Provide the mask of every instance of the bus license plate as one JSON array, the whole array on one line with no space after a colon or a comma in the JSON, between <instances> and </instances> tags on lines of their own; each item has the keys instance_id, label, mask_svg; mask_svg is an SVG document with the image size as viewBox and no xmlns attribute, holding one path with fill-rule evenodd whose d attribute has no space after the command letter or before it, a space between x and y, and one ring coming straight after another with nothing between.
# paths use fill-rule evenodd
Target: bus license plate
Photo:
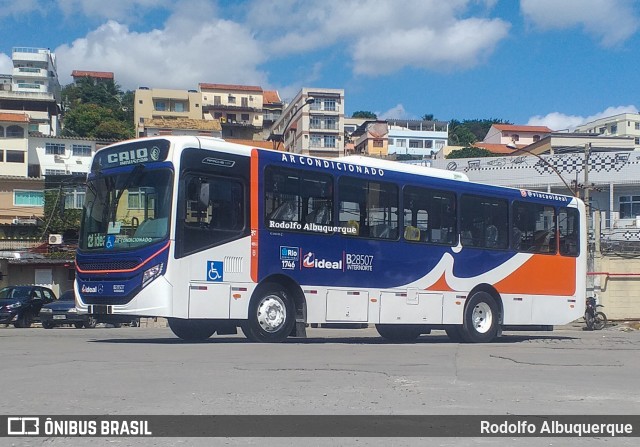
<instances>
[{"instance_id":1,"label":"bus license plate","mask_svg":"<svg viewBox=\"0 0 640 447\"><path fill-rule=\"evenodd\" d=\"M58 320L62 319L66 319L66 316L64 315L53 315L53 319Z\"/></svg>"}]
</instances>

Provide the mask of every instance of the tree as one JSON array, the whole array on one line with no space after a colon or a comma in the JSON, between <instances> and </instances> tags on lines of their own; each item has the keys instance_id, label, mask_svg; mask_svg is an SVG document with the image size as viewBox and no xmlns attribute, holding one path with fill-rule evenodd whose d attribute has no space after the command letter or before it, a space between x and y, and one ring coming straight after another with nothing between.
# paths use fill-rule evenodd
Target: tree
<instances>
[{"instance_id":1,"label":"tree","mask_svg":"<svg viewBox=\"0 0 640 447\"><path fill-rule=\"evenodd\" d=\"M483 140L490 128L494 124L510 124L509 122L501 119L476 119L460 121L454 119L449 122L449 140L450 144L460 146L472 146L475 142Z\"/></svg>"},{"instance_id":2,"label":"tree","mask_svg":"<svg viewBox=\"0 0 640 447\"><path fill-rule=\"evenodd\" d=\"M43 220L45 224L41 231L43 231L42 238L52 233L57 233L64 234L69 232L69 229L79 229L82 209L69 209L65 210L64 214L61 213L62 205L61 201L64 200L63 188L45 189Z\"/></svg>"},{"instance_id":3,"label":"tree","mask_svg":"<svg viewBox=\"0 0 640 447\"><path fill-rule=\"evenodd\" d=\"M64 123L63 135L68 136L121 140L133 137L133 130L129 127L121 120L117 118L117 114L114 110L95 104L86 104L82 103L77 105L65 114Z\"/></svg>"},{"instance_id":4,"label":"tree","mask_svg":"<svg viewBox=\"0 0 640 447\"><path fill-rule=\"evenodd\" d=\"M113 139L123 139L132 138L135 133L133 120L134 102L134 95L132 91L123 92L113 80L98 80L87 77L79 79L74 83L65 86L62 93L65 113L63 120L63 135L68 136Z\"/></svg>"},{"instance_id":5,"label":"tree","mask_svg":"<svg viewBox=\"0 0 640 447\"><path fill-rule=\"evenodd\" d=\"M435 121L434 115L432 114L426 114L422 116L422 120L427 121Z\"/></svg>"},{"instance_id":6,"label":"tree","mask_svg":"<svg viewBox=\"0 0 640 447\"><path fill-rule=\"evenodd\" d=\"M446 156L447 159L467 158L486 157L491 157L497 155L485 149L477 147L465 147L458 150L453 151Z\"/></svg>"},{"instance_id":7,"label":"tree","mask_svg":"<svg viewBox=\"0 0 640 447\"><path fill-rule=\"evenodd\" d=\"M375 113L368 111L357 111L352 114L352 118L371 119L377 119L377 115Z\"/></svg>"}]
</instances>

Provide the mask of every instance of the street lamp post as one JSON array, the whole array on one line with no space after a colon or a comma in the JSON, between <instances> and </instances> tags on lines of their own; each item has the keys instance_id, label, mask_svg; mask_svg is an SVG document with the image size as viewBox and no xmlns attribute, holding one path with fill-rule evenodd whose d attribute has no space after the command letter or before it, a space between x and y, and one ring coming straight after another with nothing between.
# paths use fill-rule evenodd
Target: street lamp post
<instances>
[{"instance_id":1,"label":"street lamp post","mask_svg":"<svg viewBox=\"0 0 640 447\"><path fill-rule=\"evenodd\" d=\"M273 141L273 149L276 150L278 149L278 144L281 143L284 145L285 136L286 132L293 120L296 116L305 106L315 102L315 97L309 97L301 104L296 106L292 112L290 117L283 128L282 133L278 134L271 132L266 141ZM285 150L286 152L286 145Z\"/></svg>"}]
</instances>

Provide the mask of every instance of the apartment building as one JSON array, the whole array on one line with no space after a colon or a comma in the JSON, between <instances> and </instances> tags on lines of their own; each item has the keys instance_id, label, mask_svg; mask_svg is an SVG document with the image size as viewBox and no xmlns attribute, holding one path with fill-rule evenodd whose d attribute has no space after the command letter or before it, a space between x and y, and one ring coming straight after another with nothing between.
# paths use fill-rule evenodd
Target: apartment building
<instances>
[{"instance_id":1,"label":"apartment building","mask_svg":"<svg viewBox=\"0 0 640 447\"><path fill-rule=\"evenodd\" d=\"M388 135L388 154L403 155L426 158L439 151L447 145L448 139L448 123L439 121L411 120L389 119L387 121L389 130Z\"/></svg>"},{"instance_id":2,"label":"apartment building","mask_svg":"<svg viewBox=\"0 0 640 447\"><path fill-rule=\"evenodd\" d=\"M175 130L184 130L188 124L188 120L201 121L203 117L202 108L202 96L200 92L192 90L151 89L147 87L140 87L134 92L134 122L136 129L136 135L140 137L148 135L148 125L162 134L171 134ZM152 121L161 119L166 120L161 123L166 127L160 127Z\"/></svg>"},{"instance_id":3,"label":"apartment building","mask_svg":"<svg viewBox=\"0 0 640 447\"><path fill-rule=\"evenodd\" d=\"M27 177L28 169L28 132L30 120L28 113L8 112L0 112L0 175L11 176Z\"/></svg>"},{"instance_id":4,"label":"apartment building","mask_svg":"<svg viewBox=\"0 0 640 447\"><path fill-rule=\"evenodd\" d=\"M640 149L640 113L624 113L603 118L586 123L576 127L573 131L605 136L609 135L614 136L633 137L636 149Z\"/></svg>"},{"instance_id":5,"label":"apartment building","mask_svg":"<svg viewBox=\"0 0 640 447\"><path fill-rule=\"evenodd\" d=\"M389 127L387 122L383 120L366 120L352 132L349 136L354 148L353 153L360 155L366 155L376 157L386 157L388 154L388 139Z\"/></svg>"},{"instance_id":6,"label":"apartment building","mask_svg":"<svg viewBox=\"0 0 640 447\"><path fill-rule=\"evenodd\" d=\"M325 157L336 157L344 155L344 89L308 88L303 88L295 97L272 127L272 136L278 149L303 154Z\"/></svg>"},{"instance_id":7,"label":"apartment building","mask_svg":"<svg viewBox=\"0 0 640 447\"><path fill-rule=\"evenodd\" d=\"M45 135L57 135L60 131L61 87L58 79L55 54L48 49L25 47L13 47L12 52L13 69L11 74L3 74L0 78L0 111L17 111L25 113L29 116L28 132L39 132Z\"/></svg>"},{"instance_id":8,"label":"apartment building","mask_svg":"<svg viewBox=\"0 0 640 447\"><path fill-rule=\"evenodd\" d=\"M258 86L204 83L200 83L199 87L202 95L202 111L204 119L217 120L221 122L223 138L244 139L254 139L254 135L262 132L264 119L264 97L262 88Z\"/></svg>"}]
</instances>

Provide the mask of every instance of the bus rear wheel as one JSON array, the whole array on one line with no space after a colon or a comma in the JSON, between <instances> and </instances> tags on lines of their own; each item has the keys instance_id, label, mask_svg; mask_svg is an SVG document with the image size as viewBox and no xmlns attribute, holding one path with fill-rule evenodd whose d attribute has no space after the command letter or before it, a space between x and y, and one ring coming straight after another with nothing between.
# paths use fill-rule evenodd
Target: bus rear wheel
<instances>
[{"instance_id":1,"label":"bus rear wheel","mask_svg":"<svg viewBox=\"0 0 640 447\"><path fill-rule=\"evenodd\" d=\"M276 284L264 284L252 298L249 308L249 312L248 319L242 327L246 337L250 340L256 342L280 342L284 340L291 334L295 320L295 310L287 291Z\"/></svg>"},{"instance_id":2,"label":"bus rear wheel","mask_svg":"<svg viewBox=\"0 0 640 447\"><path fill-rule=\"evenodd\" d=\"M389 341L398 342L411 342L418 338L424 331L419 327L414 325L400 325L378 324L375 327L381 337Z\"/></svg>"},{"instance_id":3,"label":"bus rear wheel","mask_svg":"<svg viewBox=\"0 0 640 447\"><path fill-rule=\"evenodd\" d=\"M472 343L485 343L493 341L496 337L498 333L498 307L493 296L486 292L477 292L471 296L464 312L464 316L463 325L461 329L461 334L465 342Z\"/></svg>"},{"instance_id":4,"label":"bus rear wheel","mask_svg":"<svg viewBox=\"0 0 640 447\"><path fill-rule=\"evenodd\" d=\"M174 318L168 318L168 323L170 328L175 335L185 341L202 341L207 339L215 333L216 329L215 324L208 320L194 320Z\"/></svg>"}]
</instances>

